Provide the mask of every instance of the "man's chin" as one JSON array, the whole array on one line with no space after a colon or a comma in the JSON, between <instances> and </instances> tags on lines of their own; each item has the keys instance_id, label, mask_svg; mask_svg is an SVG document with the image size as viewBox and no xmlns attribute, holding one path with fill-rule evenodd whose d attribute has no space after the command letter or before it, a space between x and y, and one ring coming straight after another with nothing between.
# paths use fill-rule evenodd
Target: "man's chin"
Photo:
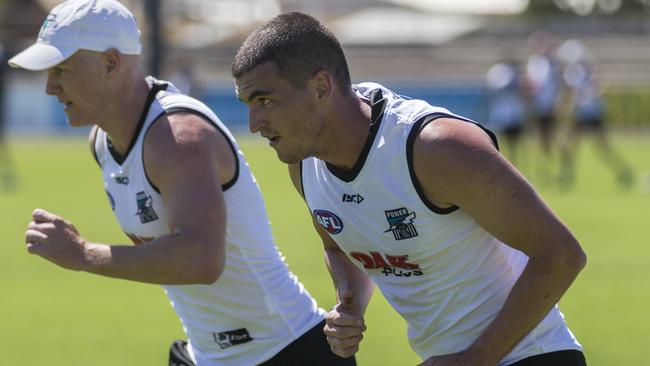
<instances>
[{"instance_id":1,"label":"man's chin","mask_svg":"<svg viewBox=\"0 0 650 366\"><path fill-rule=\"evenodd\" d=\"M75 128L87 126L91 126L92 124L93 123L84 122L76 120L70 119L68 117L68 125L73 128Z\"/></svg>"},{"instance_id":2,"label":"man's chin","mask_svg":"<svg viewBox=\"0 0 650 366\"><path fill-rule=\"evenodd\" d=\"M280 152L276 150L277 155L279 160L287 164L294 164L299 162L303 160L303 159L298 156L294 155L289 155L283 154Z\"/></svg>"}]
</instances>

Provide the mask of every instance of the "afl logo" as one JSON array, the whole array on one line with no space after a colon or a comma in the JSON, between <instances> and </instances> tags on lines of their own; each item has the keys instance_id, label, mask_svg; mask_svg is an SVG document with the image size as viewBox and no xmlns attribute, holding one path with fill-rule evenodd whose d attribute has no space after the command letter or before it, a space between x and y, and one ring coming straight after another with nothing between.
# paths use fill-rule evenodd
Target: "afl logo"
<instances>
[{"instance_id":1,"label":"afl logo","mask_svg":"<svg viewBox=\"0 0 650 366\"><path fill-rule=\"evenodd\" d=\"M328 233L332 234L336 234L340 233L343 229L343 224L341 220L338 216L331 212L324 210L314 210L314 214L319 223L326 229Z\"/></svg>"}]
</instances>

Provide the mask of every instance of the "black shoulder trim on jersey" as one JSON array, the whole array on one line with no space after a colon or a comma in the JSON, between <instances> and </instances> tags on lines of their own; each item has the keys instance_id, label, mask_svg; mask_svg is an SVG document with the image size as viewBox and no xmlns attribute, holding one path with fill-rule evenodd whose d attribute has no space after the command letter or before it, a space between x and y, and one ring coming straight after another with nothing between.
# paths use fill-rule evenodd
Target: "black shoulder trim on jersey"
<instances>
[{"instance_id":1,"label":"black shoulder trim on jersey","mask_svg":"<svg viewBox=\"0 0 650 366\"><path fill-rule=\"evenodd\" d=\"M217 123L204 114L199 111L190 108L182 107L176 107L165 110L166 114L170 114L182 112L187 113L194 114L200 117L211 124L214 128L222 134L228 143L235 160L235 166L236 170L231 180L221 186L221 187L224 192L231 187L237 182L239 175L239 163L240 163L237 151L233 143L226 133L219 127Z\"/></svg>"},{"instance_id":2,"label":"black shoulder trim on jersey","mask_svg":"<svg viewBox=\"0 0 650 366\"><path fill-rule=\"evenodd\" d=\"M485 127L479 123L473 122L475 121L469 121L468 119L468 122L472 122L473 123L479 127L485 132L486 132L492 141L496 149L499 150L499 147L498 140L495 134L490 130ZM455 117L455 118L459 119L456 117Z\"/></svg>"},{"instance_id":3,"label":"black shoulder trim on jersey","mask_svg":"<svg viewBox=\"0 0 650 366\"><path fill-rule=\"evenodd\" d=\"M94 159L101 169L101 165L98 159L98 158L95 146L96 145L96 141L98 126L94 125L91 129L89 136L89 142L91 153Z\"/></svg>"},{"instance_id":4,"label":"black shoulder trim on jersey","mask_svg":"<svg viewBox=\"0 0 650 366\"><path fill-rule=\"evenodd\" d=\"M300 181L300 187L302 196L305 201L306 201L306 198L304 190L304 186L303 181L304 181L303 176L303 165L304 161L302 159L299 164L300 169L299 173Z\"/></svg>"},{"instance_id":5,"label":"black shoulder trim on jersey","mask_svg":"<svg viewBox=\"0 0 650 366\"><path fill-rule=\"evenodd\" d=\"M430 122L438 118L449 117L453 117L443 113L434 113L429 115L424 116L414 123L409 133L406 144L406 150L407 162L411 180L414 187L418 195L424 204L432 211L438 214L448 214L456 211L459 207L455 205L447 208L442 208L437 206L428 200L416 175L413 164L413 153L415 140L423 128Z\"/></svg>"},{"instance_id":6,"label":"black shoulder trim on jersey","mask_svg":"<svg viewBox=\"0 0 650 366\"><path fill-rule=\"evenodd\" d=\"M147 117L150 107L159 91L168 89L168 84L164 83L157 84L153 84L148 94L136 128L133 134L128 148L122 156L114 150L112 143L107 135L107 147L113 158L119 165L122 165L130 153L138 139Z\"/></svg>"},{"instance_id":7,"label":"black shoulder trim on jersey","mask_svg":"<svg viewBox=\"0 0 650 366\"><path fill-rule=\"evenodd\" d=\"M145 163L144 154L144 140L143 142L141 152L141 157L144 174L147 181L154 190L159 194L161 193L157 186L153 183L148 174L147 171ZM145 139L149 131L152 126L164 115L165 115L165 112L163 112L158 115L155 118L149 125L144 133L144 134Z\"/></svg>"},{"instance_id":8,"label":"black shoulder trim on jersey","mask_svg":"<svg viewBox=\"0 0 650 366\"><path fill-rule=\"evenodd\" d=\"M406 145L407 162L412 183L415 188L418 195L424 204L435 213L442 214L448 214L456 211L459 207L455 205L447 208L438 207L427 199L419 182L417 179L413 165L413 153L415 140L424 127L433 120L440 118L451 118L475 124L488 134L496 148L498 149L498 142L495 134L481 125L473 121L457 116L444 113L434 113L425 116L416 121L410 130Z\"/></svg>"},{"instance_id":9,"label":"black shoulder trim on jersey","mask_svg":"<svg viewBox=\"0 0 650 366\"><path fill-rule=\"evenodd\" d=\"M326 162L326 165L329 171L336 177L345 182L351 182L357 177L364 165L374 141L382 121L387 101L384 97L381 89L375 89L370 94L371 118L368 135L364 146L353 168L350 170L341 169Z\"/></svg>"}]
</instances>

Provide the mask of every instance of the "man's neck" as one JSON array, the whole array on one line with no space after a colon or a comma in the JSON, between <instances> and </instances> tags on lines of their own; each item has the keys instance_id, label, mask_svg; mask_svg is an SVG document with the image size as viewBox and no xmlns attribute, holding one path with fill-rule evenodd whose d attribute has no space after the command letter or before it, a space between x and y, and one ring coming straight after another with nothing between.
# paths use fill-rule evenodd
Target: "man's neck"
<instances>
[{"instance_id":1,"label":"man's neck","mask_svg":"<svg viewBox=\"0 0 650 366\"><path fill-rule=\"evenodd\" d=\"M117 92L110 104L111 105L105 118L99 125L108 135L112 144L113 150L120 155L126 154L129 147L138 127L139 121L145 107L149 91L149 87L145 80L141 79L142 81L132 82L125 86L121 92Z\"/></svg>"},{"instance_id":2,"label":"man's neck","mask_svg":"<svg viewBox=\"0 0 650 366\"><path fill-rule=\"evenodd\" d=\"M340 169L349 170L353 169L359 158L368 138L372 111L370 106L363 100L355 97L356 103L350 103L348 108L341 109L335 118L337 126L333 126L327 130L340 132L336 137L336 142L332 144L328 144L330 149L323 154L319 158Z\"/></svg>"}]
</instances>

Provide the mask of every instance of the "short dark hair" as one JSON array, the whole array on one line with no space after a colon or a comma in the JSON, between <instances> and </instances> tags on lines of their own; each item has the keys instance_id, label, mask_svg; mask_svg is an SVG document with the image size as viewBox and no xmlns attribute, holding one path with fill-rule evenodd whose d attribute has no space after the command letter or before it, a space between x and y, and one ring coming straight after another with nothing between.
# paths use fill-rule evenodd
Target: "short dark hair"
<instances>
[{"instance_id":1,"label":"short dark hair","mask_svg":"<svg viewBox=\"0 0 650 366\"><path fill-rule=\"evenodd\" d=\"M344 91L351 84L348 66L341 46L334 34L315 18L299 12L290 12L276 16L267 23L254 31L246 40L239 49L232 64L231 73L236 79L257 66L267 62L273 62L279 70L279 76L288 81L295 87L303 89L309 79L317 70L325 70L332 74L335 80Z\"/></svg>"}]
</instances>

